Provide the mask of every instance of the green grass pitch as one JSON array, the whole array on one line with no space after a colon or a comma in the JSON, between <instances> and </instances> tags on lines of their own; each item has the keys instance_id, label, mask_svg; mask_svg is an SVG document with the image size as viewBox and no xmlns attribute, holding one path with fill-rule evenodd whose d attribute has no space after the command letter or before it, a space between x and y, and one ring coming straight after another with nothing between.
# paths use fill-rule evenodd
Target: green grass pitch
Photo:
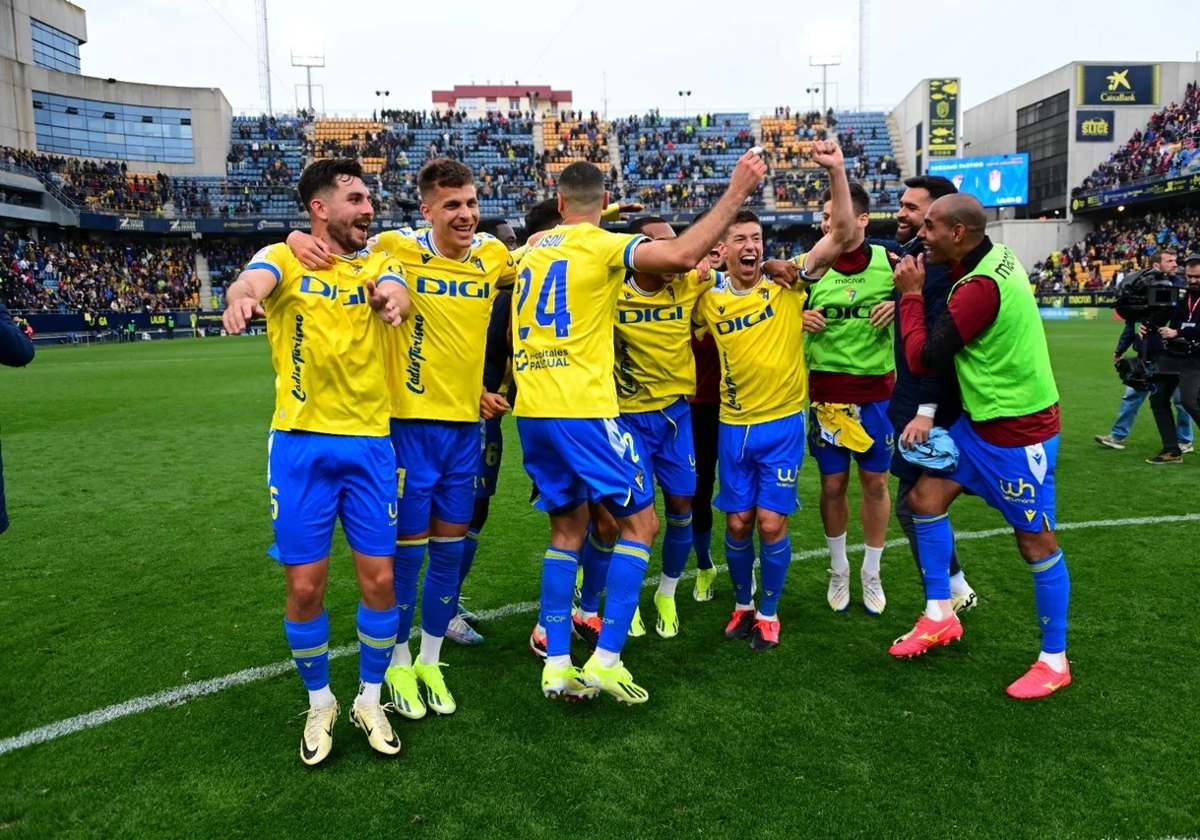
<instances>
[{"instance_id":1,"label":"green grass pitch","mask_svg":"<svg viewBox=\"0 0 1200 840\"><path fill-rule=\"evenodd\" d=\"M982 604L965 618L965 640L917 661L894 662L885 651L922 608L918 577L907 548L888 548L882 561L888 611L876 619L862 610L856 580L851 611L834 615L825 603L826 561L812 556L794 562L781 608L782 647L762 656L723 638L731 587L722 574L715 602L695 604L689 581L680 585L681 636L630 640L624 658L652 699L636 709L604 700L567 706L541 699L538 664L525 645L535 615L527 611L484 622L482 648L446 646L447 680L460 705L456 716L412 722L393 717L404 748L394 760L375 755L342 714L332 755L321 768L305 768L296 754L307 696L291 671L0 754L0 836L154 836L649 837L1152 837L1200 833L1200 615L1197 611L1200 521L1066 529L1060 535L1074 583L1069 647L1076 684L1045 702L1017 703L1003 694L1039 649L1031 582L1009 535L965 540L960 554ZM263 554L271 539L264 467L273 382L264 339L226 339L41 350L30 369L1 371L4 456L12 527L0 540L0 739L180 685L285 661L282 570ZM1058 470L1060 524L1200 512L1200 454L1179 467L1146 467L1158 441L1146 407L1124 453L1101 449L1091 437L1110 429L1122 389L1109 363L1118 328L1107 321L1048 324L1063 408L1064 432ZM487 610L536 599L547 521L531 507L512 424L500 488L467 590L472 609ZM327 601L336 646L353 642L356 590L345 542L338 539ZM823 547L812 461L802 472L803 510L792 519L793 544L800 553ZM1004 527L1001 517L974 499L963 499L952 512L960 533ZM332 687L346 709L357 686L356 657L332 662ZM641 604L652 626L650 589ZM862 542L853 516L849 541Z\"/></svg>"}]
</instances>

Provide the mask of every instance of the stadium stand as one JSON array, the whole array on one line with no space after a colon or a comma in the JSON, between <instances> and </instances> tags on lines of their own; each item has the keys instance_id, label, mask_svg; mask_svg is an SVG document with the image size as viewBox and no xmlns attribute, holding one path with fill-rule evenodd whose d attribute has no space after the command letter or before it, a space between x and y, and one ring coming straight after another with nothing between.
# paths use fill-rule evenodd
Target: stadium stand
<instances>
[{"instance_id":1,"label":"stadium stand","mask_svg":"<svg viewBox=\"0 0 1200 840\"><path fill-rule=\"evenodd\" d=\"M490 113L480 120L468 119L463 112L434 113L407 111L386 111L381 120L319 118L315 124L317 157L344 156L360 158L367 173L374 175L380 203L384 209L397 210L417 203L416 177L422 164L431 157L446 156L468 163L476 173L482 215L521 215L537 198L539 179L535 158L532 121L518 112L508 114Z\"/></svg>"},{"instance_id":2,"label":"stadium stand","mask_svg":"<svg viewBox=\"0 0 1200 840\"><path fill-rule=\"evenodd\" d=\"M575 161L584 160L594 163L606 171L610 170L611 162L608 149L608 137L609 125L601 120L597 112L593 111L587 118L581 112L567 111L557 115L549 114L544 115L541 127L544 151L539 160L539 168L547 181Z\"/></svg>"},{"instance_id":3,"label":"stadium stand","mask_svg":"<svg viewBox=\"0 0 1200 840\"><path fill-rule=\"evenodd\" d=\"M656 111L642 116L632 116L616 124L615 132L622 162L626 196L635 197L653 212L708 207L719 195L739 157L755 143L749 113L705 114L690 118L662 118ZM762 204L761 190L759 199L751 203Z\"/></svg>"},{"instance_id":4,"label":"stadium stand","mask_svg":"<svg viewBox=\"0 0 1200 840\"><path fill-rule=\"evenodd\" d=\"M1125 186L1149 178L1175 175L1185 172L1200 170L1200 84L1193 82L1187 85L1184 101L1172 104L1151 116L1144 130L1137 130L1127 144L1118 149L1073 191L1073 196L1096 190Z\"/></svg>"},{"instance_id":5,"label":"stadium stand","mask_svg":"<svg viewBox=\"0 0 1200 840\"><path fill-rule=\"evenodd\" d=\"M0 231L0 299L13 309L32 312L101 311L126 312L152 312L198 308L199 283L195 270L195 251L190 241L121 237L97 241L81 235L44 232L37 242L10 231Z\"/></svg>"},{"instance_id":6,"label":"stadium stand","mask_svg":"<svg viewBox=\"0 0 1200 840\"><path fill-rule=\"evenodd\" d=\"M898 205L900 171L888 129L886 115L882 112L844 112L836 115L834 122L847 162L847 170L851 177L863 183L871 194L873 207L890 208Z\"/></svg>"},{"instance_id":7,"label":"stadium stand","mask_svg":"<svg viewBox=\"0 0 1200 840\"><path fill-rule=\"evenodd\" d=\"M1151 253L1161 248L1175 250L1180 257L1200 250L1200 212L1193 208L1179 208L1174 210L1128 214L1103 222L1082 239L1050 255L1042 262L1035 264L1033 277L1043 291L1110 289L1123 274L1149 266Z\"/></svg>"}]
</instances>

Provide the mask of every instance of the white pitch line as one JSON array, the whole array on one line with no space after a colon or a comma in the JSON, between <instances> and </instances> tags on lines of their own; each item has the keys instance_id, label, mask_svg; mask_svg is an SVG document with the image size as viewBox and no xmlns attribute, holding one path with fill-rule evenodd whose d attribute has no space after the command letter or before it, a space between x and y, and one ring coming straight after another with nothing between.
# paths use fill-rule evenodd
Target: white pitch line
<instances>
[{"instance_id":1,"label":"white pitch line","mask_svg":"<svg viewBox=\"0 0 1200 840\"><path fill-rule=\"evenodd\" d=\"M247 669L224 676L172 688L30 730L18 735L0 740L0 755L89 729L128 716L162 706L169 706L184 701L285 674L295 667L292 661L288 661ZM1191 514L1090 521L1057 524L1060 531L1200 521L1200 513ZM539 611L538 601L526 601L478 612L480 620L494 620ZM1010 535L1011 527L955 533L957 541L975 540ZM794 560L811 559L827 555L829 550L822 548L793 553ZM330 659L358 653L357 644L330 649ZM908 545L906 539L894 539L885 543L885 547L898 547ZM659 576L646 578L643 587L648 588L658 586ZM865 545L848 546L848 551L863 551ZM694 570L683 574L683 579L694 577ZM718 565L718 571L726 570L724 565ZM418 636L420 631L414 628L414 636Z\"/></svg>"}]
</instances>

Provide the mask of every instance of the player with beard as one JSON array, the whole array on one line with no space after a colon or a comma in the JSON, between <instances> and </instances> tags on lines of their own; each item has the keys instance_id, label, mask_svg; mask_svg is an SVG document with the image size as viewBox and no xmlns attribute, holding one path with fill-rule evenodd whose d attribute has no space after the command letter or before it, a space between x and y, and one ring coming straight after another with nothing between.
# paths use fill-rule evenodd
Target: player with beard
<instances>
[{"instance_id":1,"label":"player with beard","mask_svg":"<svg viewBox=\"0 0 1200 840\"><path fill-rule=\"evenodd\" d=\"M803 457L807 378L803 355L805 283L791 291L761 275L762 227L755 213L742 210L725 232L722 242L729 280L701 297L695 320L713 333L721 360L722 382L719 440L720 488L715 505L726 514L726 555L735 596L735 608L725 631L730 639L751 639L751 649L762 652L778 645L780 629L777 607L791 560L788 518L797 508L797 480ZM813 147L813 160L829 172L834 197L830 211L831 229L806 256L802 280L814 281L821 278L856 235L841 150L831 141L817 141ZM757 525L761 545L762 603L756 612L753 593L754 533Z\"/></svg>"},{"instance_id":2,"label":"player with beard","mask_svg":"<svg viewBox=\"0 0 1200 840\"><path fill-rule=\"evenodd\" d=\"M395 254L411 278L412 315L393 338L388 353L388 387L391 399L391 436L396 455L395 472L399 510L395 552L395 588L400 611L399 633L386 678L399 713L414 720L424 716L427 708L444 715L454 713L457 704L446 686L439 661L443 641L456 609L465 540L474 508L475 484L479 468L480 383L483 377L486 335L495 293L514 284L516 268L508 249L494 237L475 234L480 213L472 169L452 159L429 160L417 174L422 213L432 226L420 232L388 231L372 240L373 247ZM419 657L415 663L407 644L415 610L418 579L428 551L422 598L422 633ZM324 255L312 238L295 231L288 240L304 264L318 264ZM418 683L425 685L426 695L422 700Z\"/></svg>"},{"instance_id":3,"label":"player with beard","mask_svg":"<svg viewBox=\"0 0 1200 840\"><path fill-rule=\"evenodd\" d=\"M276 376L276 399L268 447L268 484L276 543L271 552L284 566L287 591L285 631L298 670L309 693L310 704L301 745L301 761L312 766L328 756L339 707L329 687L329 619L323 605L335 520L340 519L351 549L362 595L357 617L360 646L360 691L349 714L353 723L364 730L373 749L395 755L401 748L380 702L381 685L397 632L398 612L392 582L391 548L395 533L394 456L387 432L388 400L383 357L388 327L371 313L375 310L394 327L409 311L404 269L388 253L365 251L373 211L359 165L352 160L325 159L306 167L297 186L315 235L331 258L329 267L309 272L282 242L259 251L227 291L223 323L229 334L240 334L252 318L265 315Z\"/></svg>"},{"instance_id":4,"label":"player with beard","mask_svg":"<svg viewBox=\"0 0 1200 840\"><path fill-rule=\"evenodd\" d=\"M947 472L922 474L910 494L926 596L926 608L913 630L890 647L893 657L912 657L962 637L962 626L952 608L949 571L953 537L946 511L964 491L971 491L1001 513L1014 530L1017 545L1032 574L1042 642L1040 656L1030 670L1006 689L1010 696L1021 699L1043 697L1072 683L1065 651L1070 588L1066 562L1055 537L1055 474L1060 428L1058 396L1041 318L1027 275L1012 251L986 237L986 213L977 198L961 194L944 196L931 204L919 234L926 247L926 254L905 257L895 269L895 285L902 294L900 318L906 357L913 374L923 375L954 364L960 385L964 414L948 431L958 450L958 464ZM948 266L952 286L946 310L930 330L926 327L923 294L926 262Z\"/></svg>"},{"instance_id":5,"label":"player with beard","mask_svg":"<svg viewBox=\"0 0 1200 840\"><path fill-rule=\"evenodd\" d=\"M908 365L900 332L896 330L895 353L896 380L888 410L896 440L901 444L894 449L890 470L898 480L895 504L895 514L908 541L919 573L921 565L909 496L922 471L903 456L901 448L926 442L933 425L947 430L957 421L962 411L957 378L951 368L923 376L914 375ZM958 192L952 181L941 176L918 176L905 180L906 191L901 195L896 239L905 253L916 257L924 253L925 245L918 235L929 207L938 198ZM931 328L945 310L951 287L948 266L926 264L922 295L926 327ZM972 609L977 605L977 596L964 577L955 545L951 548L950 560L951 606L956 614Z\"/></svg>"}]
</instances>

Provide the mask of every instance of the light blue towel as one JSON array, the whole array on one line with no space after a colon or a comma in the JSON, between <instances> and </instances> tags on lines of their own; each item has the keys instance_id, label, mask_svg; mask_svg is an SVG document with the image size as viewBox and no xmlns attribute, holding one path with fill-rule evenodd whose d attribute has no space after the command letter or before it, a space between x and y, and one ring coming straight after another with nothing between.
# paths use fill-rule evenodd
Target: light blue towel
<instances>
[{"instance_id":1,"label":"light blue towel","mask_svg":"<svg viewBox=\"0 0 1200 840\"><path fill-rule=\"evenodd\" d=\"M911 463L931 472L946 472L955 470L958 466L960 457L959 450L953 439L946 430L940 427L934 427L930 432L927 443L917 444L912 448L899 447L904 458Z\"/></svg>"}]
</instances>

